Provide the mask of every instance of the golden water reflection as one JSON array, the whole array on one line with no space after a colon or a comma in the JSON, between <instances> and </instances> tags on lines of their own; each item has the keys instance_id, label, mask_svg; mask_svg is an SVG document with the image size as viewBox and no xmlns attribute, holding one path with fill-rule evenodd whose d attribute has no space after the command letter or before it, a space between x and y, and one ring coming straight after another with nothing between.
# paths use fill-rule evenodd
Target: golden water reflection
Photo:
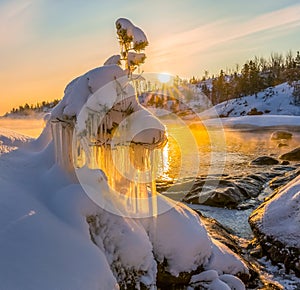
<instances>
[{"instance_id":1,"label":"golden water reflection","mask_svg":"<svg viewBox=\"0 0 300 290\"><path fill-rule=\"evenodd\" d=\"M234 175L256 172L263 169L256 167L250 166L249 162L260 156L267 155L277 158L282 154L291 150L300 145L300 131L293 131L293 138L289 140L281 140L275 141L270 138L275 129L269 129L254 131L244 131L229 129L206 128L204 125L192 125L180 126L176 123L169 122L167 126L169 137L168 145L164 148L164 172L158 179L176 179L188 177L225 174ZM194 139L195 144L186 138L189 130Z\"/></svg>"}]
</instances>

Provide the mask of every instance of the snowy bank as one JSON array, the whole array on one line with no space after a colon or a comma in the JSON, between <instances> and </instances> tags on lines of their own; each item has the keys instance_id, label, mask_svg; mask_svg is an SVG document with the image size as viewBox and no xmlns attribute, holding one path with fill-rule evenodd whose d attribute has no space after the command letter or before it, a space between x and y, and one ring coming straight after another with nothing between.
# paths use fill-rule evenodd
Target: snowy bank
<instances>
[{"instance_id":1,"label":"snowy bank","mask_svg":"<svg viewBox=\"0 0 300 290\"><path fill-rule=\"evenodd\" d=\"M294 103L293 91L293 87L286 83L285 83L272 87L268 88L260 92L255 95L245 96L238 98L225 101L199 114L203 118L212 118L220 116L225 117L236 117L251 114L278 115L293 115L300 116L300 106Z\"/></svg>"},{"instance_id":2,"label":"snowy bank","mask_svg":"<svg viewBox=\"0 0 300 290\"><path fill-rule=\"evenodd\" d=\"M300 130L300 116L280 115L282 116L274 115L262 115L258 116L249 116L231 117L225 118L207 119L201 122L207 127L212 127L219 128L221 127L237 129L259 129L270 128L268 129L277 128L290 128L296 130ZM196 124L198 123L193 123Z\"/></svg>"}]
</instances>

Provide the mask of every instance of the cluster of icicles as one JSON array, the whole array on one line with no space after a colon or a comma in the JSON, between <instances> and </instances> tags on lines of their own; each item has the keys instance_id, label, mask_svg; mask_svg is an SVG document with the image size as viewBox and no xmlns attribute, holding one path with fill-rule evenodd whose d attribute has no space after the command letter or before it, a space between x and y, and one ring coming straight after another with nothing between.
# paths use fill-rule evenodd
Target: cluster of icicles
<instances>
[{"instance_id":1,"label":"cluster of icicles","mask_svg":"<svg viewBox=\"0 0 300 290\"><path fill-rule=\"evenodd\" d=\"M163 165L163 146L158 147L150 144L136 144L126 140L126 129L121 123L117 130L112 130L114 126L110 113L106 113L104 117L101 113L90 110L86 124L86 131L84 135L78 135L75 131L75 121L52 121L52 130L56 155L56 162L67 170L72 170L86 166L90 169L100 169L105 173L109 187L116 193L118 193L117 197L122 199L121 205L130 213L134 216L156 216L158 211L156 187L156 177L162 171ZM111 198L117 198L112 193Z\"/></svg>"}]
</instances>

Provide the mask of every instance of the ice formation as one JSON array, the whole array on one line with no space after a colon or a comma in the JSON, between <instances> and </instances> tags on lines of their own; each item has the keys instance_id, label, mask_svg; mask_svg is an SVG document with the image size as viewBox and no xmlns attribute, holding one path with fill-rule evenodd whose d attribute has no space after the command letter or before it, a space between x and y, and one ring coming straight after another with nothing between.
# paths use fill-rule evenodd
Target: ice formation
<instances>
[{"instance_id":1,"label":"ice formation","mask_svg":"<svg viewBox=\"0 0 300 290\"><path fill-rule=\"evenodd\" d=\"M160 157L159 149L166 143L165 127L137 102L133 86L128 79L126 71L115 65L94 69L67 85L64 98L53 112L51 120L56 157L56 161L61 167L70 172L75 171L84 189L100 207L91 217L91 234L98 247L103 251L115 277L121 286L125 280L150 286L156 285L157 263L167 263L167 271L176 277L182 272L195 271L200 266L207 270L214 269L219 277L210 283L226 284L220 277L225 274L249 273L247 267L226 247L210 238L198 215L186 206L179 204L157 193L155 188L156 164Z\"/></svg>"},{"instance_id":2,"label":"ice formation","mask_svg":"<svg viewBox=\"0 0 300 290\"><path fill-rule=\"evenodd\" d=\"M143 283L148 289L156 289L159 264L167 272L176 277L182 273L199 272L204 269L211 276L209 283L201 281L201 277L194 277L190 283L196 283L202 287L212 289L243 289L243 283L232 275L239 273L248 273L247 267L231 250L210 238L198 214L183 204L175 202L157 193L155 189L155 173L159 150L166 142L165 128L155 117L138 103L134 90L134 85L128 77L128 72L117 64L108 64L92 70L75 79L66 87L64 98L53 110L47 126L39 139L31 144L30 152L14 151L10 158L1 158L0 163L3 173L1 179L1 200L5 206L0 212L0 221L5 223L4 234L0 233L0 270L0 281L5 289L86 289L93 290L126 288L128 284L139 289ZM120 29L126 28L136 46L147 42L145 35L128 20L119 19ZM11 260L19 266L12 265Z\"/></svg>"}]
</instances>

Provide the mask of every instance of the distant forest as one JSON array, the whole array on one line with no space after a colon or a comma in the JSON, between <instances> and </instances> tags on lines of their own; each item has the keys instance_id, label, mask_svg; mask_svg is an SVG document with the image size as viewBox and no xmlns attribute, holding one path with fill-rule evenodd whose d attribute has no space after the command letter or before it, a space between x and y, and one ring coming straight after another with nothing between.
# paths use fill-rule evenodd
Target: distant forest
<instances>
[{"instance_id":1,"label":"distant forest","mask_svg":"<svg viewBox=\"0 0 300 290\"><path fill-rule=\"evenodd\" d=\"M34 104L29 105L28 103L22 106L22 105L17 108L14 108L8 113L5 115L16 114L25 115L30 115L34 112L35 113L41 113L50 111L50 110L58 104L60 100L56 99L52 101L44 101L40 103Z\"/></svg>"},{"instance_id":2,"label":"distant forest","mask_svg":"<svg viewBox=\"0 0 300 290\"><path fill-rule=\"evenodd\" d=\"M252 59L246 62L241 66L237 65L235 70L231 70L227 71L221 70L218 76L210 76L207 70L201 80L193 77L189 80L189 82L196 85L201 88L203 93L208 96L213 104L217 104L224 101L248 95L253 95L269 87L272 87L285 82L295 86L294 93L296 99L299 99L300 91L299 85L300 75L300 57L299 50L295 57L290 49L285 56L279 53L272 53L269 58L259 57L256 56Z\"/></svg>"},{"instance_id":3,"label":"distant forest","mask_svg":"<svg viewBox=\"0 0 300 290\"><path fill-rule=\"evenodd\" d=\"M219 75L209 75L209 71L205 71L203 78L198 78L194 76L188 80L182 80L177 76L174 81L173 85L177 87L188 82L195 85L200 88L205 95L209 98L214 105L228 100L248 95L254 95L267 88L275 86L282 83L287 82L294 87L295 104L300 104L300 55L299 50L295 56L290 49L284 56L280 53L271 53L270 58L258 57L256 56L252 59L245 62L242 66L236 65L236 69L226 70L221 69ZM30 115L34 112L38 113L50 111L60 100L56 99L50 102L44 101L35 105L26 104L13 109L5 115L14 114Z\"/></svg>"}]
</instances>

